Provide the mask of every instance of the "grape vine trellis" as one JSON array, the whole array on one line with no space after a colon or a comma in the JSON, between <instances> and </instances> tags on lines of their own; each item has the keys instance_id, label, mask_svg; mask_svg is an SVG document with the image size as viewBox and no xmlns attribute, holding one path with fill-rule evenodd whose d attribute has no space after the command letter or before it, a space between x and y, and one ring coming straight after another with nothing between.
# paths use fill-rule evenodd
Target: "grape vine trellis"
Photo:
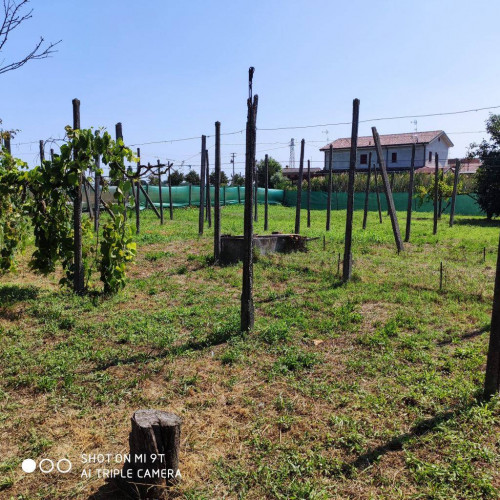
<instances>
[{"instance_id":1,"label":"grape vine trellis","mask_svg":"<svg viewBox=\"0 0 500 500\"><path fill-rule=\"evenodd\" d=\"M64 274L60 284L71 285L75 276L75 228L72 221L73 213L72 203L80 193L87 174L102 174L97 158L101 157L101 163L109 167L110 182L115 185L114 202L107 207L110 217L104 224L100 233L94 233L90 219L82 219L81 226L82 236L82 262L86 290L90 286L93 270L99 271L105 294L114 293L124 287L127 265L133 261L136 254L136 245L133 240L131 228L127 222L125 198L137 176L124 166L125 161L137 161L131 150L123 145L123 139L113 140L107 131L88 129L72 129L69 125L66 129L67 142L60 147L60 153L49 160L43 160L41 165L27 172L25 163L13 158L4 147L0 154L0 270L4 272L15 269L15 255L22 247L26 237L30 219L34 232L36 249L31 258L30 265L33 270L46 274L54 272L58 263L62 265Z\"/></svg>"}]
</instances>

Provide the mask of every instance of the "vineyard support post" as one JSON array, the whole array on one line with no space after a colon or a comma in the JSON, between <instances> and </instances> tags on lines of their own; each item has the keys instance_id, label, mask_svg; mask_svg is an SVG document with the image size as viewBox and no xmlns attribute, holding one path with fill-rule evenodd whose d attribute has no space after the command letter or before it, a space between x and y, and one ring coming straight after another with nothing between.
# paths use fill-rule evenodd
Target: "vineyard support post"
<instances>
[{"instance_id":1,"label":"vineyard support post","mask_svg":"<svg viewBox=\"0 0 500 500\"><path fill-rule=\"evenodd\" d=\"M327 203L326 226L326 231L330 231L331 213L331 208L332 186L332 173L333 151L333 147L330 143L329 152L328 180Z\"/></svg>"},{"instance_id":2,"label":"vineyard support post","mask_svg":"<svg viewBox=\"0 0 500 500\"><path fill-rule=\"evenodd\" d=\"M351 279L352 271L352 232L353 222L354 200L354 188L356 163L358 132L359 116L359 99L354 99L353 104L353 110L352 127L350 153L349 168L348 190L347 197L347 209L344 252L343 267L343 272L342 279L344 283Z\"/></svg>"},{"instance_id":3,"label":"vineyard support post","mask_svg":"<svg viewBox=\"0 0 500 500\"><path fill-rule=\"evenodd\" d=\"M205 160L206 140L206 136L202 134L201 141L201 155L200 178L200 183L199 206L199 235L203 235L204 227L204 205L205 201L204 197L205 185Z\"/></svg>"},{"instance_id":4,"label":"vineyard support post","mask_svg":"<svg viewBox=\"0 0 500 500\"><path fill-rule=\"evenodd\" d=\"M307 227L310 228L311 226L311 177L310 164L310 160L308 160L307 176L308 180L307 181L308 185L307 196Z\"/></svg>"},{"instance_id":5,"label":"vineyard support post","mask_svg":"<svg viewBox=\"0 0 500 500\"><path fill-rule=\"evenodd\" d=\"M365 197L364 210L362 227L364 231L366 229L369 200L370 187L371 173L371 165L372 153L370 152L369 154L368 165L367 180L365 192Z\"/></svg>"},{"instance_id":6,"label":"vineyard support post","mask_svg":"<svg viewBox=\"0 0 500 500\"><path fill-rule=\"evenodd\" d=\"M221 240L220 235L221 223L220 200L220 188L221 166L220 136L220 123L218 120L215 124L215 167L214 198L214 259L217 264L220 260Z\"/></svg>"},{"instance_id":7,"label":"vineyard support post","mask_svg":"<svg viewBox=\"0 0 500 500\"><path fill-rule=\"evenodd\" d=\"M437 234L438 220L438 207L439 199L438 201L439 193L439 162L438 153L435 153L435 160L434 183L434 210L433 231L433 235Z\"/></svg>"},{"instance_id":8,"label":"vineyard support post","mask_svg":"<svg viewBox=\"0 0 500 500\"><path fill-rule=\"evenodd\" d=\"M208 150L205 150L206 162L206 211L207 209L206 215L208 223L208 227L211 228L212 224L211 213L212 213L211 206L211 201L210 182L209 161Z\"/></svg>"},{"instance_id":9,"label":"vineyard support post","mask_svg":"<svg viewBox=\"0 0 500 500\"><path fill-rule=\"evenodd\" d=\"M95 215L94 222L94 231L97 233L99 229L100 207L100 182L101 176L96 171L94 178L94 211ZM99 170L100 168L100 157L98 154L95 159L96 169Z\"/></svg>"},{"instance_id":10,"label":"vineyard support post","mask_svg":"<svg viewBox=\"0 0 500 500\"><path fill-rule=\"evenodd\" d=\"M297 191L296 211L295 224L295 234L300 234L300 229L301 207L302 189L304 158L305 141L303 138L301 141L301 146L299 166L298 180Z\"/></svg>"},{"instance_id":11,"label":"vineyard support post","mask_svg":"<svg viewBox=\"0 0 500 500\"><path fill-rule=\"evenodd\" d=\"M267 231L268 229L268 197L269 177L268 154L265 155L264 166L265 188L265 195L264 218L264 230Z\"/></svg>"},{"instance_id":12,"label":"vineyard support post","mask_svg":"<svg viewBox=\"0 0 500 500\"><path fill-rule=\"evenodd\" d=\"M382 214L380 198L380 193L378 183L377 167L375 163L374 168L375 189L376 195L377 203L379 218L379 223L382 223Z\"/></svg>"},{"instance_id":13,"label":"vineyard support post","mask_svg":"<svg viewBox=\"0 0 500 500\"><path fill-rule=\"evenodd\" d=\"M416 147L415 144L412 144L411 162L410 171L409 183L408 194L407 215L405 237L405 242L409 242L410 238L411 231L412 211L413 194L414 186L414 167Z\"/></svg>"},{"instance_id":14,"label":"vineyard support post","mask_svg":"<svg viewBox=\"0 0 500 500\"><path fill-rule=\"evenodd\" d=\"M74 211L73 216L74 242L74 292L78 294L82 293L84 289L84 274L82 250L82 192L83 174L80 172L78 176L78 181L75 187L73 207ZM73 130L80 130L80 101L76 98L72 100L73 110ZM77 153L75 150L75 158L77 157Z\"/></svg>"},{"instance_id":15,"label":"vineyard support post","mask_svg":"<svg viewBox=\"0 0 500 500\"><path fill-rule=\"evenodd\" d=\"M137 148L137 156L138 160L136 170L136 174L137 178L136 180L135 199L135 203L136 225L136 234L140 234L140 189L139 187L141 182L140 177L141 170L140 161L140 148Z\"/></svg>"},{"instance_id":16,"label":"vineyard support post","mask_svg":"<svg viewBox=\"0 0 500 500\"><path fill-rule=\"evenodd\" d=\"M157 169L158 175L159 194L160 214L160 224L163 225L164 223L163 203L162 182L162 178L161 170L160 161L158 158L157 162L158 166L158 171Z\"/></svg>"},{"instance_id":17,"label":"vineyard support post","mask_svg":"<svg viewBox=\"0 0 500 500\"><path fill-rule=\"evenodd\" d=\"M398 253L404 250L404 245L401 236L397 216L395 209L394 202L384 159L379 135L377 131L376 127L371 127L377 154L377 159L380 169L385 192L390 217L394 236L398 252Z\"/></svg>"}]
</instances>

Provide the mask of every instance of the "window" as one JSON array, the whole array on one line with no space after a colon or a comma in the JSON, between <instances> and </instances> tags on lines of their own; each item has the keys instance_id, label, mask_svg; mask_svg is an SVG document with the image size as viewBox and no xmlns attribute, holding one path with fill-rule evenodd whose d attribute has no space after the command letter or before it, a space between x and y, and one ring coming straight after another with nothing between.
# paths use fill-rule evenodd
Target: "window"
<instances>
[{"instance_id":1,"label":"window","mask_svg":"<svg viewBox=\"0 0 500 500\"><path fill-rule=\"evenodd\" d=\"M361 154L360 157L360 164L365 165L367 164L367 156L369 155L365 154Z\"/></svg>"},{"instance_id":2,"label":"window","mask_svg":"<svg viewBox=\"0 0 500 500\"><path fill-rule=\"evenodd\" d=\"M433 152L429 151L429 157L428 161L431 162L432 162L432 153Z\"/></svg>"},{"instance_id":3,"label":"window","mask_svg":"<svg viewBox=\"0 0 500 500\"><path fill-rule=\"evenodd\" d=\"M393 152L391 156L391 159L392 163L397 163L397 153L395 152Z\"/></svg>"}]
</instances>

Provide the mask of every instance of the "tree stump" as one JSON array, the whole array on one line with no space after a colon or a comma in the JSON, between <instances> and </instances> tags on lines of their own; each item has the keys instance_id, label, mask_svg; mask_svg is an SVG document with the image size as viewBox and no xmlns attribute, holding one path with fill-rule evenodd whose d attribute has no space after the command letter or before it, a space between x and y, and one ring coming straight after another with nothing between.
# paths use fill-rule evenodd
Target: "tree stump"
<instances>
[{"instance_id":1,"label":"tree stump","mask_svg":"<svg viewBox=\"0 0 500 500\"><path fill-rule=\"evenodd\" d=\"M127 486L131 489L142 499L163 497L166 485L172 485L180 479L179 464L179 456L181 425L182 419L175 414L157 410L137 410L131 418L132 428L129 436L130 454L130 461L125 463L122 475L127 480Z\"/></svg>"}]
</instances>

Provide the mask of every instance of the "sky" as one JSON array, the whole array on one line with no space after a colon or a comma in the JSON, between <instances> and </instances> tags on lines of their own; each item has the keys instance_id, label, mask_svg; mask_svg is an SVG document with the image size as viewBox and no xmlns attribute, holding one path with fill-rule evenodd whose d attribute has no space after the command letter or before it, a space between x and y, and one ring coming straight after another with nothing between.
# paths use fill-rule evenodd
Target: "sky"
<instances>
[{"instance_id":1,"label":"sky","mask_svg":"<svg viewBox=\"0 0 500 500\"><path fill-rule=\"evenodd\" d=\"M491 112L500 113L500 29L500 2L489 0L381 0L377 2L362 0L255 1L223 0L149 0L141 2L126 0L44 0L32 0L33 16L13 33L0 56L7 63L24 55L42 35L47 41L62 40L52 58L30 62L17 70L0 75L0 127L20 130L13 140L12 153L34 167L39 161L38 141L64 137L64 126L72 123L72 98L81 99L81 127L104 127L114 136L115 124L122 121L125 144L141 149L141 163L171 160L185 173L200 164L201 134L208 135L209 160L213 167L215 121L221 121L223 169L231 175L230 155L234 152L236 173L244 171L244 153L248 68L255 67L253 91L260 96L257 123L257 160L268 154L285 165L289 163L291 138L295 139L295 160L298 167L300 139L306 139L305 156L314 168L323 166L323 154L318 149L337 138L350 136L353 98L360 98L360 136L369 135L374 124L380 134L407 132L417 130L444 130L455 144L449 157L464 157L471 142L486 138L485 121ZM415 116L495 107L469 113L411 118ZM396 120L367 121L378 118L407 116ZM264 130L268 128L317 126L279 130Z\"/></svg>"}]
</instances>

